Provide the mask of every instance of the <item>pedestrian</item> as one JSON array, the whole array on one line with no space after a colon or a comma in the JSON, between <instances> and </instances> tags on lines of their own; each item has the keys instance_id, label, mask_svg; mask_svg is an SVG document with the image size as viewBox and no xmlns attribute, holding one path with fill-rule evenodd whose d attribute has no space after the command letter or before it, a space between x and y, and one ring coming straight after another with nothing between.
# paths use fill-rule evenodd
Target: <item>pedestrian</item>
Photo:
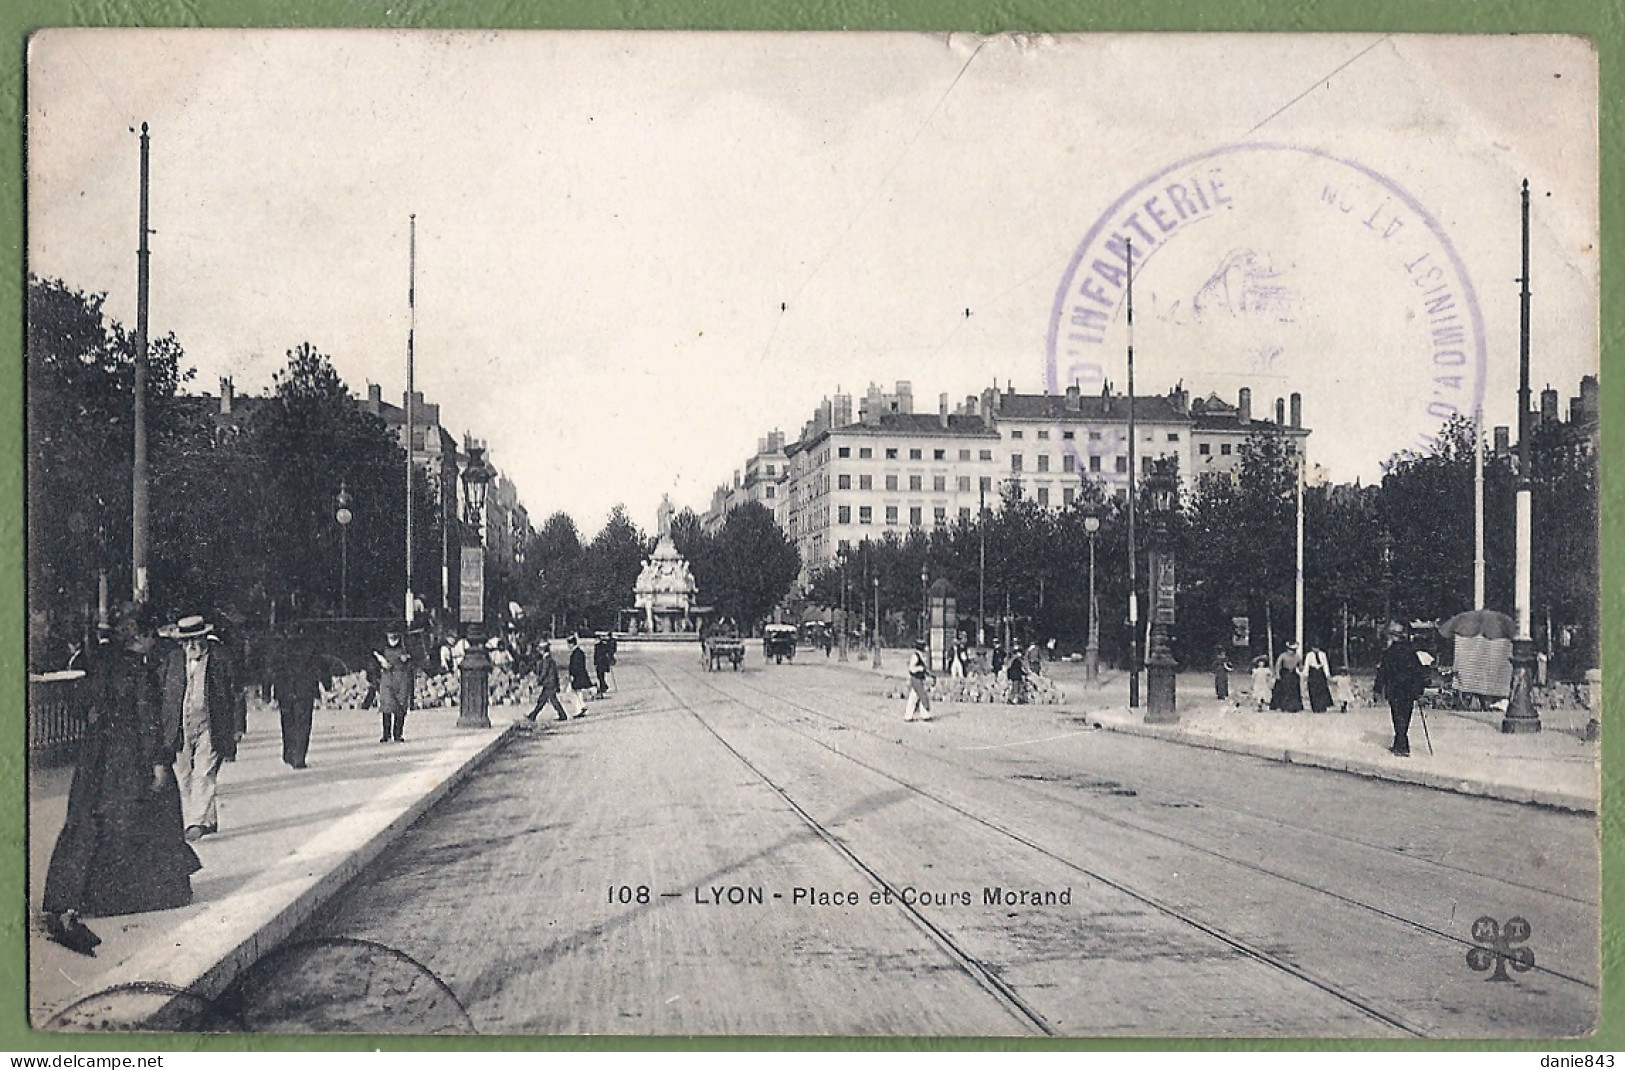
<instances>
[{"instance_id":1,"label":"pedestrian","mask_svg":"<svg viewBox=\"0 0 1625 1070\"><path fill-rule=\"evenodd\" d=\"M1212 665L1216 698L1223 701L1229 697L1229 673L1232 667L1222 646L1215 648Z\"/></svg>"},{"instance_id":2,"label":"pedestrian","mask_svg":"<svg viewBox=\"0 0 1625 1070\"><path fill-rule=\"evenodd\" d=\"M1388 642L1377 671L1376 682L1389 703L1394 733L1391 753L1405 758L1410 755L1408 731L1415 704L1426 688L1427 671L1402 625L1394 622L1388 625L1386 631Z\"/></svg>"},{"instance_id":3,"label":"pedestrian","mask_svg":"<svg viewBox=\"0 0 1625 1070\"><path fill-rule=\"evenodd\" d=\"M280 713L283 761L293 769L305 769L313 721L313 707L319 692L332 689L331 674L310 641L296 629L290 629L276 650L271 668L272 692Z\"/></svg>"},{"instance_id":4,"label":"pedestrian","mask_svg":"<svg viewBox=\"0 0 1625 1070\"><path fill-rule=\"evenodd\" d=\"M404 725L413 697L415 682L415 659L405 645L405 625L393 623L386 628L385 645L372 653L379 670L379 705L382 728L380 743L404 743Z\"/></svg>"},{"instance_id":5,"label":"pedestrian","mask_svg":"<svg viewBox=\"0 0 1625 1070\"><path fill-rule=\"evenodd\" d=\"M1302 699L1299 676L1299 657L1296 643L1290 641L1276 659L1274 667L1274 685L1269 708L1286 712L1302 712Z\"/></svg>"},{"instance_id":6,"label":"pedestrian","mask_svg":"<svg viewBox=\"0 0 1625 1070\"><path fill-rule=\"evenodd\" d=\"M1333 678L1333 691L1341 712L1347 713L1350 706L1355 703L1356 696L1352 678L1346 670Z\"/></svg>"},{"instance_id":7,"label":"pedestrian","mask_svg":"<svg viewBox=\"0 0 1625 1070\"><path fill-rule=\"evenodd\" d=\"M610 643L601 632L595 638L593 653L593 664L597 679L597 698L605 698L609 692L608 674L611 668L611 654Z\"/></svg>"},{"instance_id":8,"label":"pedestrian","mask_svg":"<svg viewBox=\"0 0 1625 1070\"><path fill-rule=\"evenodd\" d=\"M544 639L540 646L540 658L538 672L540 690L534 706L525 719L530 723L535 724L538 715L546 706L551 705L556 712L556 721L567 721L568 717L558 698L560 688L559 669L551 652L550 643Z\"/></svg>"},{"instance_id":9,"label":"pedestrian","mask_svg":"<svg viewBox=\"0 0 1625 1070\"><path fill-rule=\"evenodd\" d=\"M956 641L952 654L950 666L951 676L955 678L964 678L967 670L966 649L963 639Z\"/></svg>"},{"instance_id":10,"label":"pedestrian","mask_svg":"<svg viewBox=\"0 0 1625 1070\"><path fill-rule=\"evenodd\" d=\"M152 613L147 606L131 602L119 610L114 641L100 647L89 668L84 695L88 721L69 792L66 819L55 844L47 870L42 901L43 923L48 938L82 954L91 955L101 939L79 918L113 916L180 907L192 902L190 875L201 867L197 856L184 837L180 794L171 765L176 755L163 731L161 663Z\"/></svg>"},{"instance_id":11,"label":"pedestrian","mask_svg":"<svg viewBox=\"0 0 1625 1070\"><path fill-rule=\"evenodd\" d=\"M1028 699L1027 674L1019 644L1013 644L1005 669L1005 674L1009 687L1008 703L1016 704L1026 704Z\"/></svg>"},{"instance_id":12,"label":"pedestrian","mask_svg":"<svg viewBox=\"0 0 1625 1070\"><path fill-rule=\"evenodd\" d=\"M1033 642L1027 647L1024 666L1027 672L1033 675L1042 675L1043 658L1041 649L1037 642Z\"/></svg>"},{"instance_id":13,"label":"pedestrian","mask_svg":"<svg viewBox=\"0 0 1625 1070\"><path fill-rule=\"evenodd\" d=\"M924 721L932 721L930 696L927 683L927 676L935 680L935 674L930 671L925 654L926 644L924 640L917 640L911 655L909 670L909 692L906 705L904 720L909 721L919 720ZM916 717L917 712L922 707L925 712Z\"/></svg>"},{"instance_id":14,"label":"pedestrian","mask_svg":"<svg viewBox=\"0 0 1625 1070\"><path fill-rule=\"evenodd\" d=\"M1324 650L1317 644L1312 643L1304 659L1303 666L1305 674L1305 679L1311 710L1316 713L1326 712L1332 706L1332 697L1329 685L1329 664Z\"/></svg>"},{"instance_id":15,"label":"pedestrian","mask_svg":"<svg viewBox=\"0 0 1625 1070\"><path fill-rule=\"evenodd\" d=\"M995 643L992 650L991 659L991 671L996 676L1000 673L1004 666L1006 658L1005 652L1001 644Z\"/></svg>"},{"instance_id":16,"label":"pedestrian","mask_svg":"<svg viewBox=\"0 0 1625 1070\"><path fill-rule=\"evenodd\" d=\"M594 688L588 672L586 654L580 647L578 637L573 634L568 639L569 654L568 667L572 692L572 701L576 711L574 715L578 719L585 716L587 707L587 696Z\"/></svg>"},{"instance_id":17,"label":"pedestrian","mask_svg":"<svg viewBox=\"0 0 1625 1070\"><path fill-rule=\"evenodd\" d=\"M230 657L218 641L210 623L200 615L181 617L169 632L181 646L171 651L164 662L162 709L165 746L176 754L175 768L188 842L218 832L217 781L221 763L235 759L238 740L243 732L244 706L239 702Z\"/></svg>"},{"instance_id":18,"label":"pedestrian","mask_svg":"<svg viewBox=\"0 0 1625 1070\"><path fill-rule=\"evenodd\" d=\"M1256 710L1264 710L1269 706L1272 688L1272 675L1268 658L1264 655L1259 655L1253 659L1251 679L1251 693Z\"/></svg>"}]
</instances>

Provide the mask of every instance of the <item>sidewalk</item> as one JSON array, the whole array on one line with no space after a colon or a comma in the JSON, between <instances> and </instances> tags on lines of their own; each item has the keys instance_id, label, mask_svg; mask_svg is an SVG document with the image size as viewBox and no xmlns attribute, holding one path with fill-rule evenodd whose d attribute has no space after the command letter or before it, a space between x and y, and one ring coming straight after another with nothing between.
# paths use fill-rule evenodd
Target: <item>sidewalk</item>
<instances>
[{"instance_id":1,"label":"sidewalk","mask_svg":"<svg viewBox=\"0 0 1625 1070\"><path fill-rule=\"evenodd\" d=\"M1410 723L1411 757L1392 755L1392 722L1386 705L1351 707L1348 713L1287 713L1252 709L1243 674L1231 674L1232 700L1216 700L1210 673L1182 673L1177 677L1177 723L1164 725L1145 724L1143 674L1141 707L1133 710L1127 706L1127 676L1104 669L1098 689L1084 681L1082 664L1065 662L1044 667L1064 692L1061 704L1050 708L1106 730L1459 793L1587 813L1598 812L1600 744L1582 739L1591 712L1584 709L1540 709L1542 732L1527 734L1502 734L1500 713L1423 709ZM900 680L906 675L907 651L886 649L879 674L855 657L848 664L875 677Z\"/></svg>"},{"instance_id":2,"label":"sidewalk","mask_svg":"<svg viewBox=\"0 0 1625 1070\"><path fill-rule=\"evenodd\" d=\"M405 744L380 744L377 711L317 709L307 770L295 771L283 764L276 709L254 706L237 761L223 765L219 779L220 832L193 844L204 867L192 876L194 903L181 909L86 921L103 940L94 957L78 955L45 938L32 925L29 934L30 1022L39 1029L72 1004L118 985L160 994L138 998L144 1012L156 1011L166 1000L162 986L215 997L260 956L291 934L400 834L506 741L517 709L493 706L490 729L456 729L456 708L415 710L408 716ZM49 858L65 816L72 767L31 769L29 787L29 916L36 916ZM105 1001L90 1000L67 1028L85 1028Z\"/></svg>"}]
</instances>

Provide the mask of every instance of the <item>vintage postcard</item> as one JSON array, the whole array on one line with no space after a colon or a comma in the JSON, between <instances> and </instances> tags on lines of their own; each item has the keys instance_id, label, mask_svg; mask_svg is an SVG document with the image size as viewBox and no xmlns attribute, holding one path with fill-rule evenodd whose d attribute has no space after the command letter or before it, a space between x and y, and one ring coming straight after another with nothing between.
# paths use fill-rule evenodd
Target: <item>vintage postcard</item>
<instances>
[{"instance_id":1,"label":"vintage postcard","mask_svg":"<svg viewBox=\"0 0 1625 1070\"><path fill-rule=\"evenodd\" d=\"M29 40L27 88L28 1012L35 1030L357 1034L1439 1039L1588 1036L1600 1021L1599 65L1589 40L1559 36L813 34L56 29Z\"/></svg>"}]
</instances>

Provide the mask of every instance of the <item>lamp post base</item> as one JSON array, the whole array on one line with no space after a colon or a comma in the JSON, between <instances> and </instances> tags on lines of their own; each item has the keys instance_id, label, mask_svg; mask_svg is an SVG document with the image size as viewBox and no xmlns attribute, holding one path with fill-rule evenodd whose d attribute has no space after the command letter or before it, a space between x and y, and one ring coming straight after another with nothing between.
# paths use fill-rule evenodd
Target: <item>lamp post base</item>
<instances>
[{"instance_id":1,"label":"lamp post base","mask_svg":"<svg viewBox=\"0 0 1625 1070\"><path fill-rule=\"evenodd\" d=\"M1175 723L1180 719L1176 707L1176 675L1177 665L1171 657L1165 659L1154 656L1147 662L1146 711L1145 724L1168 724Z\"/></svg>"},{"instance_id":2,"label":"lamp post base","mask_svg":"<svg viewBox=\"0 0 1625 1070\"><path fill-rule=\"evenodd\" d=\"M1513 639L1512 665L1513 669L1507 710L1501 725L1501 732L1511 734L1540 732L1541 722L1532 700L1532 689L1537 661L1534 640L1525 636Z\"/></svg>"},{"instance_id":3,"label":"lamp post base","mask_svg":"<svg viewBox=\"0 0 1625 1070\"><path fill-rule=\"evenodd\" d=\"M492 664L486 652L483 628L476 624L469 627L467 637L468 647L461 664L458 728L490 728L489 709L489 678Z\"/></svg>"},{"instance_id":4,"label":"lamp post base","mask_svg":"<svg viewBox=\"0 0 1625 1070\"><path fill-rule=\"evenodd\" d=\"M1099 675L1099 661L1098 648L1092 644L1086 649L1084 662L1085 680L1091 685L1098 685Z\"/></svg>"}]
</instances>

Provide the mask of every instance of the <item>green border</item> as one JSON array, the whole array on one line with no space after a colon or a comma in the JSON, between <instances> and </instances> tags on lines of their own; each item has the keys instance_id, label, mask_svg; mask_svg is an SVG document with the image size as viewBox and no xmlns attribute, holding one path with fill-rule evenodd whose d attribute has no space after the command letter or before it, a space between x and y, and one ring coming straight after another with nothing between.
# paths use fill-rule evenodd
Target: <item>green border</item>
<instances>
[{"instance_id":1,"label":"green border","mask_svg":"<svg viewBox=\"0 0 1625 1070\"><path fill-rule=\"evenodd\" d=\"M1625 1051L1625 1002L1620 998L1625 924L1610 892L1625 876L1620 833L1610 805L1619 790L1615 777L1605 778L1603 984L1599 1033L1587 1042L1553 1042L1055 1041L995 1040L934 1041L749 1038L692 1039L592 1038L253 1038L67 1037L33 1033L28 1029L25 999L24 776L23 540L22 325L24 262L23 130L26 36L37 28L62 25L263 27L299 26L647 29L1009 31L1213 31L1483 33L1566 33L1592 38L1600 64L1603 365L1625 360L1625 332L1621 326L1621 256L1611 237L1625 224L1625 189L1621 172L1625 10L1606 0L1507 0L1491 5L1461 0L1262 0L1226 5L1207 0L1035 0L1021 5L978 0L847 0L837 3L774 4L766 0L641 0L637 3L564 0L542 3L482 0L120 0L102 5L48 0L8 0L0 9L0 28L12 59L0 68L0 362L8 389L0 389L0 543L9 550L0 559L0 687L0 736L19 745L0 748L0 803L12 817L0 830L0 993L0 1052L96 1051L641 1050L1213 1050ZM1617 650L1623 625L1619 578L1625 550L1620 530L1625 478L1611 456L1603 471L1603 650ZM1611 368L1601 378L1604 412L1618 412L1625 392L1625 373ZM1606 724L1619 710L1620 662L1605 658ZM1625 760L1625 739L1607 731L1603 744L1605 769L1616 771ZM1618 453L1610 418L1604 433L1605 454Z\"/></svg>"}]
</instances>

